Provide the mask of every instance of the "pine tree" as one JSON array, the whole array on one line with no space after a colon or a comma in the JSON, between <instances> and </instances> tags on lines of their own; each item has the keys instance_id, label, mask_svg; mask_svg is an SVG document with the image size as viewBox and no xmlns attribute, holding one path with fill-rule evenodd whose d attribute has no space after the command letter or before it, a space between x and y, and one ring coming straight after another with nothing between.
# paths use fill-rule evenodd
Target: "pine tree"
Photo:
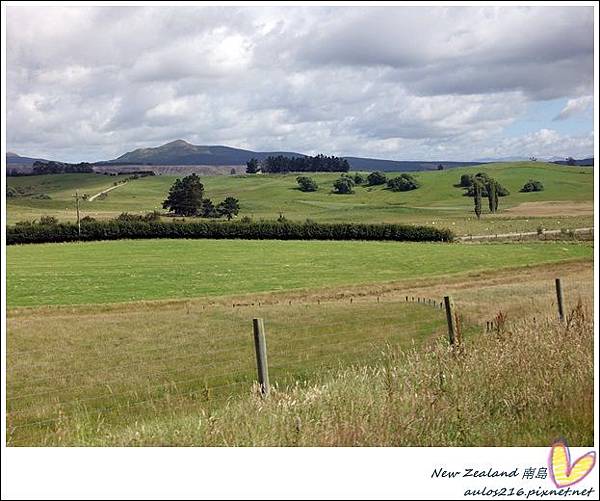
<instances>
[{"instance_id":1,"label":"pine tree","mask_svg":"<svg viewBox=\"0 0 600 501\"><path fill-rule=\"evenodd\" d=\"M178 216L193 216L197 214L201 206L204 192L204 188L199 178L196 174L192 174L181 179L177 179L171 187L167 198L162 205L164 209L168 209Z\"/></svg>"},{"instance_id":2,"label":"pine tree","mask_svg":"<svg viewBox=\"0 0 600 501\"><path fill-rule=\"evenodd\" d=\"M481 215L482 205L482 185L477 179L474 183L474 209L478 219L480 219Z\"/></svg>"},{"instance_id":3,"label":"pine tree","mask_svg":"<svg viewBox=\"0 0 600 501\"><path fill-rule=\"evenodd\" d=\"M254 174L258 172L259 169L258 160L254 158L251 158L246 164L246 173L250 174Z\"/></svg>"},{"instance_id":4,"label":"pine tree","mask_svg":"<svg viewBox=\"0 0 600 501\"><path fill-rule=\"evenodd\" d=\"M498 203L497 183L493 179L489 181L487 186L487 190L489 209L491 213L495 213L497 209Z\"/></svg>"}]
</instances>

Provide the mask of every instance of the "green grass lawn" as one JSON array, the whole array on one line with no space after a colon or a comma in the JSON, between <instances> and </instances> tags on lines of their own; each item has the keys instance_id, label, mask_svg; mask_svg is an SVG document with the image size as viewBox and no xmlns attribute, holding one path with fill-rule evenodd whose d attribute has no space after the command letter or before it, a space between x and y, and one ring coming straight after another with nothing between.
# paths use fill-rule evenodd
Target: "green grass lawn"
<instances>
[{"instance_id":1,"label":"green grass lawn","mask_svg":"<svg viewBox=\"0 0 600 501\"><path fill-rule=\"evenodd\" d=\"M562 166L537 162L518 162L494 164L465 168L414 173L423 186L419 190L396 193L379 186L374 187L358 186L352 195L332 194L332 185L338 174L313 174L320 187L317 192L305 193L297 190L296 175L212 176L203 177L206 195L217 202L228 196L234 196L240 200L241 214L256 218L272 219L283 213L288 219L301 220L309 218L319 221L336 222L383 222L414 223L450 227L460 234L499 233L513 231L532 231L540 225L549 228L593 226L593 215L563 215L556 217L513 215L501 211L524 202L593 202L593 169ZM48 176L8 177L8 186L29 186L34 192L47 194L52 200L40 200L29 197L9 198L7 204L7 220L9 224L21 220L38 218L42 215L53 215L61 219L72 220L76 217L72 195L75 190L92 195L111 186L117 178L93 174L71 174ZM122 212L147 212L160 209L175 176L154 176L131 181L109 193L106 198L82 202L82 214L100 218L113 217ZM485 215L481 221L475 220L472 210L472 199L463 195L463 189L454 187L463 173L474 173L485 170L510 190L510 195L500 199L500 214L493 216ZM546 190L536 193L519 193L520 188L530 179L543 181ZM398 175L388 172L388 177Z\"/></svg>"},{"instance_id":2,"label":"green grass lawn","mask_svg":"<svg viewBox=\"0 0 600 501\"><path fill-rule=\"evenodd\" d=\"M370 284L539 264L593 257L593 247L588 244L552 243L488 244L477 245L380 242L292 241L186 240L122 240L101 242L8 246L7 251L7 302L9 307L24 306L123 302L141 300L221 296L247 293L317 288L358 284Z\"/></svg>"}]
</instances>

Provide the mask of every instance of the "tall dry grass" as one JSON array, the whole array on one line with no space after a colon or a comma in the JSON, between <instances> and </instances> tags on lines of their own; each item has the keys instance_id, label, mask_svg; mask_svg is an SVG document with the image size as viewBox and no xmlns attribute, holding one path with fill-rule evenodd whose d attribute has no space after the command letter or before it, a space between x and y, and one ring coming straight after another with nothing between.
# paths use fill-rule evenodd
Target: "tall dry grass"
<instances>
[{"instance_id":1,"label":"tall dry grass","mask_svg":"<svg viewBox=\"0 0 600 501\"><path fill-rule=\"evenodd\" d=\"M508 321L497 332L468 337L460 350L451 350L443 340L423 348L401 351L388 350L381 364L341 369L338 373L322 377L317 383L273 390L268 399L251 394L209 411L199 406L196 412L181 416L165 416L119 428L105 427L82 416L71 436L65 436L65 442L88 445L271 446L546 446L560 436L574 446L592 445L593 441L593 329L591 308L579 302L564 324L550 317L535 321Z\"/></svg>"}]
</instances>

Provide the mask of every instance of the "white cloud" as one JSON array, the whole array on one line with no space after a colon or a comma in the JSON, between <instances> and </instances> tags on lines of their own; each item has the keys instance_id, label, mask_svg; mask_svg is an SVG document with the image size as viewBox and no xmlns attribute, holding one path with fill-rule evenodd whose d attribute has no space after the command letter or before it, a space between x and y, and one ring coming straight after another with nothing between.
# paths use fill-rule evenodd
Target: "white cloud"
<instances>
[{"instance_id":1,"label":"white cloud","mask_svg":"<svg viewBox=\"0 0 600 501\"><path fill-rule=\"evenodd\" d=\"M582 96L578 98L568 100L566 105L561 111L553 120L564 120L569 118L575 115L581 114L591 110L593 106L593 96L589 95L590 96Z\"/></svg>"},{"instance_id":2,"label":"white cloud","mask_svg":"<svg viewBox=\"0 0 600 501\"><path fill-rule=\"evenodd\" d=\"M355 8L351 7L143 7L35 7L11 6L7 8L7 138L9 148L25 154L75 161L113 158L128 150L181 138L199 144L221 144L265 150L271 149L410 159L467 159L481 157L494 150L527 155L540 147L570 143L568 137L547 137L547 132L524 136L520 141L502 136L506 126L521 119L531 100L571 98L561 115L569 116L590 106L593 81L593 9L586 7ZM574 149L590 144L587 138L571 140Z\"/></svg>"}]
</instances>

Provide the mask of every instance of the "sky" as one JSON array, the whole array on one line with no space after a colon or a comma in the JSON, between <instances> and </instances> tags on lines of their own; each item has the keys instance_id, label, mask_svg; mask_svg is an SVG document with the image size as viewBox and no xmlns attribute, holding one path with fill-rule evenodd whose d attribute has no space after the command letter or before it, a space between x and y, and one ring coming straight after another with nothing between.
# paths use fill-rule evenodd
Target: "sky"
<instances>
[{"instance_id":1,"label":"sky","mask_svg":"<svg viewBox=\"0 0 600 501\"><path fill-rule=\"evenodd\" d=\"M342 7L306 6L280 7L47 7L8 6L6 31L7 149L18 154L73 162L111 159L136 148L156 146L179 138L195 144L219 144L261 151L279 150L405 160L472 160L513 157L593 157L593 7Z\"/></svg>"}]
</instances>

